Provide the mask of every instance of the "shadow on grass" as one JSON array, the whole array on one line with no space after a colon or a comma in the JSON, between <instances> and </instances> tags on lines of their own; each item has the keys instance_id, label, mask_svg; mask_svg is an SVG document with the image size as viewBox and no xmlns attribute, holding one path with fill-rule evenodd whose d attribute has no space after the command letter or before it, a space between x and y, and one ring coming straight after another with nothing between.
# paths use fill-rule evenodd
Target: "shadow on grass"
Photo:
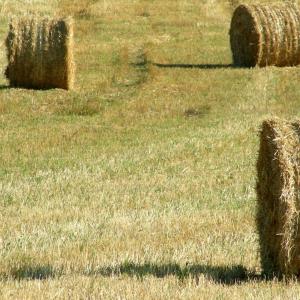
<instances>
[{"instance_id":1,"label":"shadow on grass","mask_svg":"<svg viewBox=\"0 0 300 300\"><path fill-rule=\"evenodd\" d=\"M124 263L116 266L109 266L103 267L89 273L88 275L99 275L108 277L113 276L119 276L124 274L142 279L144 276L151 275L159 278L163 278L167 276L175 276L182 280L191 277L199 281L199 276L203 275L208 279L214 281L215 283L227 285L240 284L252 280L261 279L257 274L247 272L247 269L241 265L227 266L190 265L183 267L174 263L159 265L149 263L141 264L137 264L129 262Z\"/></svg>"},{"instance_id":2,"label":"shadow on grass","mask_svg":"<svg viewBox=\"0 0 300 300\"><path fill-rule=\"evenodd\" d=\"M12 88L8 85L0 85L0 90L4 90Z\"/></svg>"},{"instance_id":3,"label":"shadow on grass","mask_svg":"<svg viewBox=\"0 0 300 300\"><path fill-rule=\"evenodd\" d=\"M192 68L199 69L220 69L237 68L237 66L235 66L232 64L170 64L154 63L153 61L152 65L153 65L160 68L175 68L192 69Z\"/></svg>"},{"instance_id":4,"label":"shadow on grass","mask_svg":"<svg viewBox=\"0 0 300 300\"><path fill-rule=\"evenodd\" d=\"M47 265L38 265L34 266L28 265L23 265L25 266L16 267L12 268L8 273L4 273L0 274L0 277L5 278L10 278L14 280L42 280L55 277L59 275L59 273L55 271L54 270L51 266Z\"/></svg>"}]
</instances>

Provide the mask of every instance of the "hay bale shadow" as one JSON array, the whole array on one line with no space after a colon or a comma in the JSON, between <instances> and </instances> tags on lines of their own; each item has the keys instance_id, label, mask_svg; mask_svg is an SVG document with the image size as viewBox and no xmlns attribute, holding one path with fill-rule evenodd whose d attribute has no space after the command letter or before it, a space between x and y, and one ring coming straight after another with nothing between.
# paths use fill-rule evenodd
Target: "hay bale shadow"
<instances>
[{"instance_id":1,"label":"hay bale shadow","mask_svg":"<svg viewBox=\"0 0 300 300\"><path fill-rule=\"evenodd\" d=\"M206 69L204 70L213 69L227 69L240 68L242 67L231 64L187 64L183 63L165 64L161 63L151 62L151 65L155 66L159 68L172 68L191 69Z\"/></svg>"},{"instance_id":2,"label":"hay bale shadow","mask_svg":"<svg viewBox=\"0 0 300 300\"><path fill-rule=\"evenodd\" d=\"M173 263L159 265L151 263L137 264L130 262L124 262L123 264L112 266L105 266L90 272L88 275L98 275L108 277L126 275L142 279L146 276L150 275L159 278L163 278L169 276L175 276L182 280L186 278L193 278L197 281L199 281L199 276L203 275L208 279L218 284L228 285L241 284L248 281L257 279L259 277L255 274L247 271L245 267L241 265L225 266L220 266L198 265L200 264L190 265L188 264L182 268L179 264Z\"/></svg>"},{"instance_id":3,"label":"hay bale shadow","mask_svg":"<svg viewBox=\"0 0 300 300\"><path fill-rule=\"evenodd\" d=\"M19 266L13 267L7 272L0 274L0 277L5 279L22 280L43 280L56 277L60 275L60 272L55 271L53 267L49 265L30 265L26 264Z\"/></svg>"},{"instance_id":4,"label":"hay bale shadow","mask_svg":"<svg viewBox=\"0 0 300 300\"><path fill-rule=\"evenodd\" d=\"M7 85L0 85L0 90L12 89L11 88L11 87Z\"/></svg>"}]
</instances>

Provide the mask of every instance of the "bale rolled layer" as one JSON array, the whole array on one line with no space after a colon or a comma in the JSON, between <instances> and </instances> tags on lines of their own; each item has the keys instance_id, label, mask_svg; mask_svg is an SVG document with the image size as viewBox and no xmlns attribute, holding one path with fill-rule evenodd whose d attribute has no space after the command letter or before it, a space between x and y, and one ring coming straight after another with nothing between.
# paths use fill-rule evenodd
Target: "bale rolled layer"
<instances>
[{"instance_id":1,"label":"bale rolled layer","mask_svg":"<svg viewBox=\"0 0 300 300\"><path fill-rule=\"evenodd\" d=\"M257 185L257 218L256 218L259 237L261 260L262 268L265 274L280 274L288 276L300 276L300 224L299 220L300 212L300 121L289 122L276 119L263 122L260 138L260 147L257 165L258 178Z\"/></svg>"},{"instance_id":2,"label":"bale rolled layer","mask_svg":"<svg viewBox=\"0 0 300 300\"><path fill-rule=\"evenodd\" d=\"M42 89L55 88L70 89L73 87L74 79L73 39L73 23L71 18L63 19L39 19L34 17L28 18L12 19L9 26L9 31L6 40L8 63L5 74L11 86L18 87Z\"/></svg>"},{"instance_id":3,"label":"bale rolled layer","mask_svg":"<svg viewBox=\"0 0 300 300\"><path fill-rule=\"evenodd\" d=\"M300 64L300 9L294 4L283 4L281 5L241 5L237 7L233 14L230 31L230 41L234 64L237 66L251 67L258 66L262 67L271 65L278 66L294 66Z\"/></svg>"}]
</instances>

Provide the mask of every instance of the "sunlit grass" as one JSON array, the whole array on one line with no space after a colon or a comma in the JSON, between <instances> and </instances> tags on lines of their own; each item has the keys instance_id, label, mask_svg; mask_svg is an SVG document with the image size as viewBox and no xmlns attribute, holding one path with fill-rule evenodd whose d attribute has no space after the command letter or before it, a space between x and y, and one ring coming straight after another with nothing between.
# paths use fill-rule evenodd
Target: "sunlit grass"
<instances>
[{"instance_id":1,"label":"sunlit grass","mask_svg":"<svg viewBox=\"0 0 300 300\"><path fill-rule=\"evenodd\" d=\"M299 117L299 68L232 69L228 35L230 17L234 4L192 0L178 1L32 1L28 6L1 1L0 33L5 37L9 13L20 14L34 8L43 14L75 13L75 49L77 69L75 90L69 92L58 90L38 91L8 88L4 75L0 80L0 298L25 299L49 298L172 299L182 298L207 299L248 299L297 298L300 291L296 282L267 281L261 276L255 220L255 193L256 175L255 166L258 148L258 130L263 119L274 115L287 118ZM132 63L132 53L146 51L147 64ZM0 53L0 69L4 70L6 63L5 50L3 44ZM83 6L89 9L78 12Z\"/></svg>"}]
</instances>

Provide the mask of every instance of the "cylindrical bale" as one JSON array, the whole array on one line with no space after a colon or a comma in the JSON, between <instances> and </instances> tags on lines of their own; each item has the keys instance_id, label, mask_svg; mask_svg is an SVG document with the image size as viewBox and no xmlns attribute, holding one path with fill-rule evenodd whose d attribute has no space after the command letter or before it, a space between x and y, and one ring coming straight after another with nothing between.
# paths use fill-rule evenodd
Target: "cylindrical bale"
<instances>
[{"instance_id":1,"label":"cylindrical bale","mask_svg":"<svg viewBox=\"0 0 300 300\"><path fill-rule=\"evenodd\" d=\"M294 66L300 64L300 9L294 4L284 4L280 5L241 5L237 7L233 14L230 31L230 40L233 57L233 61L236 66L252 67L257 66L263 67L272 65L277 66Z\"/></svg>"},{"instance_id":2,"label":"cylindrical bale","mask_svg":"<svg viewBox=\"0 0 300 300\"><path fill-rule=\"evenodd\" d=\"M28 18L12 19L9 26L9 31L6 39L6 43L8 63L5 74L11 86L16 87L43 89L55 88L70 89L73 87L74 79L74 68L75 68L73 56L73 22L71 18L61 19L39 19L34 17Z\"/></svg>"},{"instance_id":3,"label":"cylindrical bale","mask_svg":"<svg viewBox=\"0 0 300 300\"><path fill-rule=\"evenodd\" d=\"M257 165L258 180L257 181L257 211L256 220L259 237L261 260L262 268L265 274L270 275L300 276L300 164L300 121L290 122L277 119L263 121L262 129L260 135L260 147Z\"/></svg>"}]
</instances>

